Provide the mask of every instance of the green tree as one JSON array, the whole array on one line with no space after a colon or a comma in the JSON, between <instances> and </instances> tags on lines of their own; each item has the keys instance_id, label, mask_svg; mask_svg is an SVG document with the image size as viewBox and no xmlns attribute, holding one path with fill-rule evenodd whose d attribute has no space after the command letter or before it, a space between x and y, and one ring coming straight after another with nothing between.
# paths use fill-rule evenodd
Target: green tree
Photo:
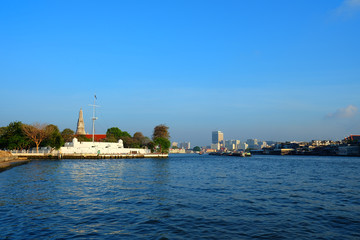
<instances>
[{"instance_id":1,"label":"green tree","mask_svg":"<svg viewBox=\"0 0 360 240\"><path fill-rule=\"evenodd\" d=\"M201 148L199 146L195 146L193 149L193 151L201 151Z\"/></svg>"},{"instance_id":2,"label":"green tree","mask_svg":"<svg viewBox=\"0 0 360 240\"><path fill-rule=\"evenodd\" d=\"M5 135L5 133L7 129L7 127L0 127L0 138L4 133Z\"/></svg>"},{"instance_id":3,"label":"green tree","mask_svg":"<svg viewBox=\"0 0 360 240\"><path fill-rule=\"evenodd\" d=\"M171 144L169 140L170 136L169 132L168 131L169 127L163 124L160 124L154 128L154 131L152 136L153 140L155 146L159 146L160 152L163 153L167 153L169 150Z\"/></svg>"},{"instance_id":4,"label":"green tree","mask_svg":"<svg viewBox=\"0 0 360 240\"><path fill-rule=\"evenodd\" d=\"M27 137L24 131L23 130L23 126L22 122L18 121L19 122L14 122L10 123L7 127L2 127L1 133L0 136L0 148L4 149L15 150L21 150L26 148L30 148L31 142Z\"/></svg>"},{"instance_id":5,"label":"green tree","mask_svg":"<svg viewBox=\"0 0 360 240\"><path fill-rule=\"evenodd\" d=\"M148 149L150 149L153 154L155 147L155 143L153 141L149 141L146 145Z\"/></svg>"},{"instance_id":6,"label":"green tree","mask_svg":"<svg viewBox=\"0 0 360 240\"><path fill-rule=\"evenodd\" d=\"M77 135L76 138L77 138L79 142L91 142L92 140L92 138L88 138L84 135Z\"/></svg>"},{"instance_id":7,"label":"green tree","mask_svg":"<svg viewBox=\"0 0 360 240\"><path fill-rule=\"evenodd\" d=\"M126 136L131 138L131 136L128 132L124 131L122 131L118 128L117 127L114 127L107 129L106 135L108 136L106 137L111 136L116 137L114 138L118 140L122 137Z\"/></svg>"},{"instance_id":8,"label":"green tree","mask_svg":"<svg viewBox=\"0 0 360 240\"><path fill-rule=\"evenodd\" d=\"M163 137L159 137L154 140L154 143L159 146L159 152L162 153L168 153L169 151L169 149L171 144L169 140Z\"/></svg>"},{"instance_id":9,"label":"green tree","mask_svg":"<svg viewBox=\"0 0 360 240\"><path fill-rule=\"evenodd\" d=\"M119 128L115 127L111 127L113 128L109 128L106 133L106 141L112 142L116 142L120 139L122 139L124 144L124 147L129 147L133 143L131 135L127 132L125 131L121 131Z\"/></svg>"},{"instance_id":10,"label":"green tree","mask_svg":"<svg viewBox=\"0 0 360 240\"><path fill-rule=\"evenodd\" d=\"M136 132L133 136L134 147L142 147L146 146L146 145L150 140L150 139L146 137L140 132Z\"/></svg>"},{"instance_id":11,"label":"green tree","mask_svg":"<svg viewBox=\"0 0 360 240\"><path fill-rule=\"evenodd\" d=\"M64 129L61 133L61 135L65 142L71 142L73 139L75 135L75 132L72 130L68 128Z\"/></svg>"},{"instance_id":12,"label":"green tree","mask_svg":"<svg viewBox=\"0 0 360 240\"><path fill-rule=\"evenodd\" d=\"M64 145L64 140L57 126L52 124L45 126L45 130L48 134L48 135L44 140L41 145L44 146L49 146L53 148L58 149L62 146Z\"/></svg>"},{"instance_id":13,"label":"green tree","mask_svg":"<svg viewBox=\"0 0 360 240\"><path fill-rule=\"evenodd\" d=\"M130 136L124 135L126 136L121 136L123 137L119 138L123 140L124 147L127 148L132 148L134 144L133 140L134 139Z\"/></svg>"}]
</instances>

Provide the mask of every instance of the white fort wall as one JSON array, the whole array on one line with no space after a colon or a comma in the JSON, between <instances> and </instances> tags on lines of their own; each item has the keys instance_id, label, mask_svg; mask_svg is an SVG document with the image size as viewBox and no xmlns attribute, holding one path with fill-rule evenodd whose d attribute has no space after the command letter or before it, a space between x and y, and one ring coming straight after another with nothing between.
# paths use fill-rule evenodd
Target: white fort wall
<instances>
[{"instance_id":1,"label":"white fort wall","mask_svg":"<svg viewBox=\"0 0 360 240\"><path fill-rule=\"evenodd\" d=\"M63 154L75 154L73 153L80 154L148 154L152 152L148 149L136 148L124 148L123 143L124 142L120 139L117 143L107 142L79 142L77 138L74 138L72 142L69 142L65 143L65 146L60 148L60 153Z\"/></svg>"}]
</instances>

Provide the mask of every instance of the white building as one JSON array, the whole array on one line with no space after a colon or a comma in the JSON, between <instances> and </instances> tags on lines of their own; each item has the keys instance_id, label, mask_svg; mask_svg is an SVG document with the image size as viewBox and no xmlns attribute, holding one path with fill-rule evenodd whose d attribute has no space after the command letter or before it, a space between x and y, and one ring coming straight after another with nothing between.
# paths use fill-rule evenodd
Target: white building
<instances>
[{"instance_id":1,"label":"white building","mask_svg":"<svg viewBox=\"0 0 360 240\"><path fill-rule=\"evenodd\" d=\"M152 152L148 149L136 148L124 148L123 143L124 142L120 139L117 143L107 142L79 142L77 138L74 138L72 142L69 142L65 143L65 146L60 148L60 153L63 154L148 154Z\"/></svg>"},{"instance_id":2,"label":"white building","mask_svg":"<svg viewBox=\"0 0 360 240\"><path fill-rule=\"evenodd\" d=\"M224 147L224 134L220 131L213 131L212 134L212 144L218 144L219 142L220 146L220 147Z\"/></svg>"}]
</instances>

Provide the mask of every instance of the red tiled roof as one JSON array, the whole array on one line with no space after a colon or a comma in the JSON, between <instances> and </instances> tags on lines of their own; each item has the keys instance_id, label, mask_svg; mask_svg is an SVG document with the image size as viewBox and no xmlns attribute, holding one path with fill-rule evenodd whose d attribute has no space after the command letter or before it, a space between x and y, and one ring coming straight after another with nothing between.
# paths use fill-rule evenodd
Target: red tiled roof
<instances>
[{"instance_id":1,"label":"red tiled roof","mask_svg":"<svg viewBox=\"0 0 360 240\"><path fill-rule=\"evenodd\" d=\"M97 141L101 140L106 138L106 134L95 134L94 136L94 140ZM92 134L87 134L83 136L87 137L85 138L92 139L93 134L92 136Z\"/></svg>"}]
</instances>

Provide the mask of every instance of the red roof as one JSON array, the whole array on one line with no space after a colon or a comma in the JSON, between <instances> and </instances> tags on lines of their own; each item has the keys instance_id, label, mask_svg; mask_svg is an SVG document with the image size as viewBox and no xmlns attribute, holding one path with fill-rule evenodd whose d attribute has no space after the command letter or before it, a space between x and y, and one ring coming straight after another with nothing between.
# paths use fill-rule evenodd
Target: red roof
<instances>
[{"instance_id":1,"label":"red roof","mask_svg":"<svg viewBox=\"0 0 360 240\"><path fill-rule=\"evenodd\" d=\"M106 138L106 134L94 134L94 141L98 141ZM87 134L83 136L87 137L85 138L92 139L93 135L91 134Z\"/></svg>"}]
</instances>

